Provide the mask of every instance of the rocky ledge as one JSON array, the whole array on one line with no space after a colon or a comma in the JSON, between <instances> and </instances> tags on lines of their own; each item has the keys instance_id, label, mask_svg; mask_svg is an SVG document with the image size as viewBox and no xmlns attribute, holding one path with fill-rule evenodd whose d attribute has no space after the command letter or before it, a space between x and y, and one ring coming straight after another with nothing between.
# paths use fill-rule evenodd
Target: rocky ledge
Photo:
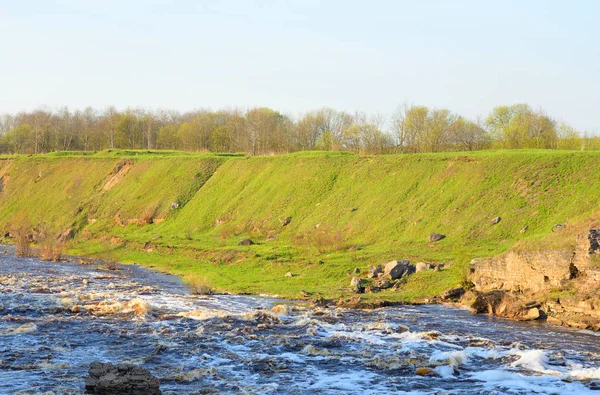
<instances>
[{"instance_id":1,"label":"rocky ledge","mask_svg":"<svg viewBox=\"0 0 600 395\"><path fill-rule=\"evenodd\" d=\"M600 330L600 266L597 262L600 254L600 230L590 229L585 233L576 236L575 248L560 248L535 251L510 251L498 257L473 261L469 278L475 287L462 297L459 303L470 307L476 313L486 313L514 319L527 320L543 319L550 323L583 329Z\"/></svg>"}]
</instances>

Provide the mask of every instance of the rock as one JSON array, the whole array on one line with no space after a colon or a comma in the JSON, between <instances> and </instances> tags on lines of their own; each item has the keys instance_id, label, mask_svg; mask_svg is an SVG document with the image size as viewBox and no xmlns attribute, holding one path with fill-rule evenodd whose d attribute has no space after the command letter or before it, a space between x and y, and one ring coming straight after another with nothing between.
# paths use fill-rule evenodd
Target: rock
<instances>
[{"instance_id":1,"label":"rock","mask_svg":"<svg viewBox=\"0 0 600 395\"><path fill-rule=\"evenodd\" d=\"M170 205L171 210L175 210L175 209L179 208L179 203L177 202L172 202Z\"/></svg>"},{"instance_id":2,"label":"rock","mask_svg":"<svg viewBox=\"0 0 600 395\"><path fill-rule=\"evenodd\" d=\"M376 286L370 285L372 286L367 286L364 290L364 292L369 293L373 293L378 292L381 290Z\"/></svg>"},{"instance_id":3,"label":"rock","mask_svg":"<svg viewBox=\"0 0 600 395\"><path fill-rule=\"evenodd\" d=\"M352 291L356 293L361 294L365 292L365 288L360 284L358 284L352 287Z\"/></svg>"},{"instance_id":4,"label":"rock","mask_svg":"<svg viewBox=\"0 0 600 395\"><path fill-rule=\"evenodd\" d=\"M415 374L421 376L437 375L436 374L436 373L433 369L425 367L420 367L416 369Z\"/></svg>"},{"instance_id":5,"label":"rock","mask_svg":"<svg viewBox=\"0 0 600 395\"><path fill-rule=\"evenodd\" d=\"M546 320L547 323L553 325L563 325L563 322L559 319L554 317L548 316Z\"/></svg>"},{"instance_id":6,"label":"rock","mask_svg":"<svg viewBox=\"0 0 600 395\"><path fill-rule=\"evenodd\" d=\"M505 292L498 290L478 294L471 306L474 313L481 313L493 315L497 315L512 318L519 314L521 310L515 299Z\"/></svg>"},{"instance_id":7,"label":"rock","mask_svg":"<svg viewBox=\"0 0 600 395\"><path fill-rule=\"evenodd\" d=\"M286 226L290 224L292 219L292 217L289 217L285 218L282 224L282 226Z\"/></svg>"},{"instance_id":8,"label":"rock","mask_svg":"<svg viewBox=\"0 0 600 395\"><path fill-rule=\"evenodd\" d=\"M283 315L290 315L292 309L290 306L286 305L275 305L271 310L273 313Z\"/></svg>"},{"instance_id":9,"label":"rock","mask_svg":"<svg viewBox=\"0 0 600 395\"><path fill-rule=\"evenodd\" d=\"M589 243L589 245L587 253L591 255L592 254L596 254L600 253L600 231L596 229L590 229L588 233L587 239Z\"/></svg>"},{"instance_id":10,"label":"rock","mask_svg":"<svg viewBox=\"0 0 600 395\"><path fill-rule=\"evenodd\" d=\"M453 288L455 289L451 289L444 291L441 295L440 293L439 298L443 301L455 300L458 299L464 295L466 291L462 288Z\"/></svg>"},{"instance_id":11,"label":"rock","mask_svg":"<svg viewBox=\"0 0 600 395\"><path fill-rule=\"evenodd\" d=\"M290 272L287 272L285 275L285 277L294 277L294 274Z\"/></svg>"},{"instance_id":12,"label":"rock","mask_svg":"<svg viewBox=\"0 0 600 395\"><path fill-rule=\"evenodd\" d=\"M402 273L401 279L409 276L410 275L415 273L415 266L409 265L407 263L406 269L403 274Z\"/></svg>"},{"instance_id":13,"label":"rock","mask_svg":"<svg viewBox=\"0 0 600 395\"><path fill-rule=\"evenodd\" d=\"M352 208L351 212L355 212L359 209L355 207L356 208Z\"/></svg>"},{"instance_id":14,"label":"rock","mask_svg":"<svg viewBox=\"0 0 600 395\"><path fill-rule=\"evenodd\" d=\"M384 278L377 280L375 284L378 288L383 289L387 289L391 287L392 286L391 282L387 279Z\"/></svg>"},{"instance_id":15,"label":"rock","mask_svg":"<svg viewBox=\"0 0 600 395\"><path fill-rule=\"evenodd\" d=\"M436 242L441 240L445 238L445 235L437 233L431 233L429 236L429 242Z\"/></svg>"},{"instance_id":16,"label":"rock","mask_svg":"<svg viewBox=\"0 0 600 395\"><path fill-rule=\"evenodd\" d=\"M490 223L494 225L494 224L498 224L501 220L501 217L497 216L499 217L496 217L490 220Z\"/></svg>"},{"instance_id":17,"label":"rock","mask_svg":"<svg viewBox=\"0 0 600 395\"><path fill-rule=\"evenodd\" d=\"M520 229L520 233L525 233L528 229L528 225L526 225Z\"/></svg>"},{"instance_id":18,"label":"rock","mask_svg":"<svg viewBox=\"0 0 600 395\"><path fill-rule=\"evenodd\" d=\"M420 272L431 269L433 265L426 263L422 262L418 262L415 266L415 270L416 272Z\"/></svg>"},{"instance_id":19,"label":"rock","mask_svg":"<svg viewBox=\"0 0 600 395\"><path fill-rule=\"evenodd\" d=\"M355 268L353 271L354 274L360 274L361 272L360 268Z\"/></svg>"},{"instance_id":20,"label":"rock","mask_svg":"<svg viewBox=\"0 0 600 395\"><path fill-rule=\"evenodd\" d=\"M391 261L385 264L383 272L385 276L387 276L393 280L400 278L408 269L407 268L409 262L407 259L402 261Z\"/></svg>"},{"instance_id":21,"label":"rock","mask_svg":"<svg viewBox=\"0 0 600 395\"><path fill-rule=\"evenodd\" d=\"M356 277L352 277L350 284L351 287L354 287L361 284L362 282L362 280Z\"/></svg>"},{"instance_id":22,"label":"rock","mask_svg":"<svg viewBox=\"0 0 600 395\"><path fill-rule=\"evenodd\" d=\"M540 318L540 311L539 309L535 307L528 310L524 318L527 320L535 320Z\"/></svg>"},{"instance_id":23,"label":"rock","mask_svg":"<svg viewBox=\"0 0 600 395\"><path fill-rule=\"evenodd\" d=\"M256 244L250 239L244 239L238 243L238 246L248 246Z\"/></svg>"},{"instance_id":24,"label":"rock","mask_svg":"<svg viewBox=\"0 0 600 395\"><path fill-rule=\"evenodd\" d=\"M357 247L356 246L352 246L348 248L348 252L353 252L357 250Z\"/></svg>"},{"instance_id":25,"label":"rock","mask_svg":"<svg viewBox=\"0 0 600 395\"><path fill-rule=\"evenodd\" d=\"M149 371L138 366L127 364L117 364L94 362L90 364L89 373L89 377L85 379L85 389L96 394L118 394L141 395L160 395L159 380L155 377L151 375Z\"/></svg>"},{"instance_id":26,"label":"rock","mask_svg":"<svg viewBox=\"0 0 600 395\"><path fill-rule=\"evenodd\" d=\"M311 293L307 291L301 290L300 293L302 297L307 297L311 295L313 293Z\"/></svg>"},{"instance_id":27,"label":"rock","mask_svg":"<svg viewBox=\"0 0 600 395\"><path fill-rule=\"evenodd\" d=\"M564 224L556 224L551 227L552 232L557 232L563 230L565 226Z\"/></svg>"},{"instance_id":28,"label":"rock","mask_svg":"<svg viewBox=\"0 0 600 395\"><path fill-rule=\"evenodd\" d=\"M382 274L383 272L382 266L380 265L376 265L378 266L373 266L371 267L367 276L369 278L377 278L379 274Z\"/></svg>"}]
</instances>

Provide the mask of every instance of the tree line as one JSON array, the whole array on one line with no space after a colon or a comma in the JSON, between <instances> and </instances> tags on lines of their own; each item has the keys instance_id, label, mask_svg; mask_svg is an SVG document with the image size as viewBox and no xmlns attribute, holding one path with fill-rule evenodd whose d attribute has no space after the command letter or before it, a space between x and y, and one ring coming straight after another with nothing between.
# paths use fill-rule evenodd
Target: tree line
<instances>
[{"instance_id":1,"label":"tree line","mask_svg":"<svg viewBox=\"0 0 600 395\"><path fill-rule=\"evenodd\" d=\"M340 150L366 154L435 152L448 151L468 151L492 148L596 149L597 139L588 139L566 123L559 123L540 110L535 110L525 104L495 107L485 120L473 121L445 109L433 109L423 106L407 105L399 107L389 119L379 116L370 116L362 112L350 113L329 108L323 108L295 117L264 107L246 110L232 109L214 111L198 110L184 113L168 110L125 109L120 111L111 106L101 111L90 107L72 111L66 108L55 110L40 109L12 114L5 114L0 117L0 153L36 154L57 151L98 151L106 149L163 149L202 152L243 152L253 155L279 154L307 150Z\"/></svg>"}]
</instances>

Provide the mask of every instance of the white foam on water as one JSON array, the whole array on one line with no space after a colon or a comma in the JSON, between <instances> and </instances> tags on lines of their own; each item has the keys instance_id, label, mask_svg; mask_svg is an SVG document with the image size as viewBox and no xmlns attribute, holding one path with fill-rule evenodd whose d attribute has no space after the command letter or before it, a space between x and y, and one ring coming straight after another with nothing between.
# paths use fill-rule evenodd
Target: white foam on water
<instances>
[{"instance_id":1,"label":"white foam on water","mask_svg":"<svg viewBox=\"0 0 600 395\"><path fill-rule=\"evenodd\" d=\"M577 382L570 383L562 381L562 377L556 376L529 376L501 369L494 369L492 370L484 370L479 372L469 373L470 378L481 381L486 389L490 391L495 390L510 394L520 394L524 393L533 394L549 394L553 395L565 393L582 395L589 394L596 394L598 393L587 388L581 383Z\"/></svg>"},{"instance_id":2,"label":"white foam on water","mask_svg":"<svg viewBox=\"0 0 600 395\"><path fill-rule=\"evenodd\" d=\"M508 352L510 354L519 356L519 359L511 363L510 366L514 368L519 367L525 368L535 372L542 373L546 375L553 375L558 376L564 373L547 367L549 359L545 351L536 349L530 350L517 350L513 349Z\"/></svg>"}]
</instances>

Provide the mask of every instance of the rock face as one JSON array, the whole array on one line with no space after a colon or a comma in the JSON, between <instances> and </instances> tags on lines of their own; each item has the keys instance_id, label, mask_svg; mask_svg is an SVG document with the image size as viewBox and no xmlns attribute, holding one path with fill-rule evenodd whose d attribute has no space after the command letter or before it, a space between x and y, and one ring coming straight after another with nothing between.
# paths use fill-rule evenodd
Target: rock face
<instances>
[{"instance_id":1,"label":"rock face","mask_svg":"<svg viewBox=\"0 0 600 395\"><path fill-rule=\"evenodd\" d=\"M535 251L510 251L498 257L487 259L473 260L469 279L475 286L476 299L472 305L474 310L524 320L545 319L552 323L583 329L600 330L600 266L596 264L595 254L600 254L600 231L595 228L576 236L576 247ZM540 298L541 303L534 305L527 301L531 298ZM466 294L462 299L463 303L470 304ZM560 296L552 296L551 291L560 291Z\"/></svg>"},{"instance_id":2,"label":"rock face","mask_svg":"<svg viewBox=\"0 0 600 395\"><path fill-rule=\"evenodd\" d=\"M437 233L431 233L429 236L429 242L436 242L445 238L445 235Z\"/></svg>"},{"instance_id":3,"label":"rock face","mask_svg":"<svg viewBox=\"0 0 600 395\"><path fill-rule=\"evenodd\" d=\"M469 278L475 285L477 290L482 291L500 290L524 292L529 291L534 292L545 291L560 287L563 282L573 277L573 259L574 255L572 249L562 249L546 250L531 252L519 252L511 251L498 257L479 261L472 266Z\"/></svg>"},{"instance_id":4,"label":"rock face","mask_svg":"<svg viewBox=\"0 0 600 395\"><path fill-rule=\"evenodd\" d=\"M96 394L117 394L140 395L161 395L158 379L150 374L147 370L134 365L124 364L117 364L94 362L90 365L89 372L89 376L85 381L86 390Z\"/></svg>"},{"instance_id":5,"label":"rock face","mask_svg":"<svg viewBox=\"0 0 600 395\"><path fill-rule=\"evenodd\" d=\"M403 274L409 270L408 266L410 262L406 260L401 261L391 261L384 265L384 276L388 277L389 279L394 280L400 278Z\"/></svg>"}]
</instances>

